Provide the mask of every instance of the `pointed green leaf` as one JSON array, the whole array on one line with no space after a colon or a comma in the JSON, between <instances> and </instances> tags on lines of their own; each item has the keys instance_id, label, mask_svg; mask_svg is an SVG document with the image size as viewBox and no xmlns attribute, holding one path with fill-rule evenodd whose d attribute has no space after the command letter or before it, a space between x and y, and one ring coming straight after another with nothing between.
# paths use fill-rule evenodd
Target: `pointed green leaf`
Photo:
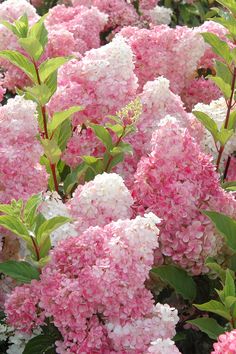
<instances>
[{"instance_id":1,"label":"pointed green leaf","mask_svg":"<svg viewBox=\"0 0 236 354\"><path fill-rule=\"evenodd\" d=\"M24 210L24 219L25 223L30 225L31 226L33 225L36 214L37 209L42 201L42 197L41 194L37 194L39 195L34 195L30 198L28 200L25 205Z\"/></svg>"},{"instance_id":2,"label":"pointed green leaf","mask_svg":"<svg viewBox=\"0 0 236 354\"><path fill-rule=\"evenodd\" d=\"M20 53L16 51L6 50L2 50L4 51L0 51L0 57L9 61L13 64L19 68L23 71L24 71L27 76L35 83L37 83L37 75L34 66L25 56Z\"/></svg>"},{"instance_id":3,"label":"pointed green leaf","mask_svg":"<svg viewBox=\"0 0 236 354\"><path fill-rule=\"evenodd\" d=\"M222 317L228 320L229 321L231 320L231 316L229 312L224 305L220 302L214 300L210 300L210 301L203 304L194 304L195 307L203 311L211 312L217 314Z\"/></svg>"},{"instance_id":4,"label":"pointed green leaf","mask_svg":"<svg viewBox=\"0 0 236 354\"><path fill-rule=\"evenodd\" d=\"M61 112L55 112L51 120L48 125L48 129L52 132L53 131L66 120L72 116L75 113L84 109L83 108L82 106L73 106L66 110Z\"/></svg>"},{"instance_id":5,"label":"pointed green leaf","mask_svg":"<svg viewBox=\"0 0 236 354\"><path fill-rule=\"evenodd\" d=\"M34 337L28 341L23 352L23 354L45 354L48 350L53 349L54 349L55 345L55 338L52 337L47 335L42 334L35 337Z\"/></svg>"},{"instance_id":6,"label":"pointed green leaf","mask_svg":"<svg viewBox=\"0 0 236 354\"><path fill-rule=\"evenodd\" d=\"M90 124L90 125L93 130L95 134L98 138L104 145L107 149L108 150L110 150L113 146L112 139L110 134L106 128L102 126L95 124Z\"/></svg>"},{"instance_id":7,"label":"pointed green leaf","mask_svg":"<svg viewBox=\"0 0 236 354\"><path fill-rule=\"evenodd\" d=\"M49 14L45 14L47 15L42 16L38 22L37 22L30 28L29 33L29 37L33 37L37 39L40 43L43 49L44 49L48 41L48 33L46 28L44 24L45 17Z\"/></svg>"},{"instance_id":8,"label":"pointed green leaf","mask_svg":"<svg viewBox=\"0 0 236 354\"><path fill-rule=\"evenodd\" d=\"M25 226L19 219L14 216L8 215L1 215L0 218L0 225L9 230L23 239L27 241L29 240L30 236L28 231Z\"/></svg>"},{"instance_id":9,"label":"pointed green leaf","mask_svg":"<svg viewBox=\"0 0 236 354\"><path fill-rule=\"evenodd\" d=\"M192 320L186 322L189 323L197 327L203 332L207 334L211 339L216 340L217 340L218 336L224 333L225 331L225 329L221 326L219 325L215 319L203 317L204 318L199 318Z\"/></svg>"},{"instance_id":10,"label":"pointed green leaf","mask_svg":"<svg viewBox=\"0 0 236 354\"><path fill-rule=\"evenodd\" d=\"M5 274L18 281L22 283L29 283L34 279L39 279L39 271L33 266L27 262L21 261L15 261L11 260L3 263L0 263L0 272Z\"/></svg>"},{"instance_id":11,"label":"pointed green leaf","mask_svg":"<svg viewBox=\"0 0 236 354\"><path fill-rule=\"evenodd\" d=\"M231 86L232 80L232 75L229 69L226 64L225 64L220 61L216 60L215 62L216 68L216 72L218 77L220 77L223 81Z\"/></svg>"},{"instance_id":12,"label":"pointed green leaf","mask_svg":"<svg viewBox=\"0 0 236 354\"><path fill-rule=\"evenodd\" d=\"M217 212L211 211L202 211L202 213L209 217L215 226L218 231L223 235L228 246L235 252L236 252L236 221L233 219L223 214Z\"/></svg>"},{"instance_id":13,"label":"pointed green leaf","mask_svg":"<svg viewBox=\"0 0 236 354\"><path fill-rule=\"evenodd\" d=\"M220 132L218 132L217 136L217 140L220 142L222 146L226 145L226 144L230 139L233 136L234 132L231 128L231 130L223 128L221 128Z\"/></svg>"},{"instance_id":14,"label":"pointed green leaf","mask_svg":"<svg viewBox=\"0 0 236 354\"><path fill-rule=\"evenodd\" d=\"M61 151L57 144L55 140L43 139L41 142L44 148L45 155L46 155L51 164L56 164L60 159L61 155Z\"/></svg>"},{"instance_id":15,"label":"pointed green leaf","mask_svg":"<svg viewBox=\"0 0 236 354\"><path fill-rule=\"evenodd\" d=\"M36 236L38 243L40 246L43 245L44 239L50 235L50 234L61 226L67 223L73 221L70 218L62 216L57 216L47 220L41 224L37 232L37 236Z\"/></svg>"},{"instance_id":16,"label":"pointed green leaf","mask_svg":"<svg viewBox=\"0 0 236 354\"><path fill-rule=\"evenodd\" d=\"M185 270L178 268L173 265L164 265L162 266L154 268L150 271L158 275L165 282L175 289L175 290L178 294L182 295L184 299L187 299L192 300L195 298L196 294L196 285L193 279Z\"/></svg>"},{"instance_id":17,"label":"pointed green leaf","mask_svg":"<svg viewBox=\"0 0 236 354\"><path fill-rule=\"evenodd\" d=\"M218 132L218 128L217 125L213 119L205 113L198 111L193 111L193 113L196 117L204 126L212 135L214 139L215 140L217 141Z\"/></svg>"},{"instance_id":18,"label":"pointed green leaf","mask_svg":"<svg viewBox=\"0 0 236 354\"><path fill-rule=\"evenodd\" d=\"M235 15L236 15L236 5L235 0L217 0L218 3L225 7Z\"/></svg>"},{"instance_id":19,"label":"pointed green leaf","mask_svg":"<svg viewBox=\"0 0 236 354\"><path fill-rule=\"evenodd\" d=\"M206 32L207 33L202 33L203 39L204 37L205 42L211 45L212 49L219 57L223 58L226 62L230 64L231 60L230 49L227 43L219 38L218 36L212 33Z\"/></svg>"},{"instance_id":20,"label":"pointed green leaf","mask_svg":"<svg viewBox=\"0 0 236 354\"><path fill-rule=\"evenodd\" d=\"M32 58L36 61L40 58L43 52L43 48L41 44L38 40L37 38L32 37L29 37L25 38L20 38L18 41L21 46L30 56Z\"/></svg>"},{"instance_id":21,"label":"pointed green leaf","mask_svg":"<svg viewBox=\"0 0 236 354\"><path fill-rule=\"evenodd\" d=\"M56 58L52 58L48 59L40 65L39 70L39 75L42 82L46 82L44 81L59 68L67 62L73 58L71 57L58 57Z\"/></svg>"},{"instance_id":22,"label":"pointed green leaf","mask_svg":"<svg viewBox=\"0 0 236 354\"><path fill-rule=\"evenodd\" d=\"M231 130L231 129L235 130L236 126L236 109L234 112L233 110L230 114L229 122L228 127L229 130Z\"/></svg>"},{"instance_id":23,"label":"pointed green leaf","mask_svg":"<svg viewBox=\"0 0 236 354\"><path fill-rule=\"evenodd\" d=\"M235 284L234 279L229 269L227 269L226 272L226 277L224 287L223 289L224 293L224 297L234 297L235 295Z\"/></svg>"},{"instance_id":24,"label":"pointed green leaf","mask_svg":"<svg viewBox=\"0 0 236 354\"><path fill-rule=\"evenodd\" d=\"M215 76L209 76L209 77L219 88L223 94L226 99L228 99L231 95L231 86L224 81L221 77Z\"/></svg>"}]
</instances>

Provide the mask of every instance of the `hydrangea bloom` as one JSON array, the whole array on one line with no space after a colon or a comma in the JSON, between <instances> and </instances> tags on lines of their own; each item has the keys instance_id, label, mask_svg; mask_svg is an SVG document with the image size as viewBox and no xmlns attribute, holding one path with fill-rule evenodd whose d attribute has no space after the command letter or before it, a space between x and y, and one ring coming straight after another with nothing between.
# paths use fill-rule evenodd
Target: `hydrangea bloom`
<instances>
[{"instance_id":1,"label":"hydrangea bloom","mask_svg":"<svg viewBox=\"0 0 236 354\"><path fill-rule=\"evenodd\" d=\"M173 341L169 339L164 339L164 340L159 338L155 341L152 342L150 347L148 349L148 353L159 354L180 354L179 350L178 349L175 345Z\"/></svg>"},{"instance_id":2,"label":"hydrangea bloom","mask_svg":"<svg viewBox=\"0 0 236 354\"><path fill-rule=\"evenodd\" d=\"M88 119L98 120L100 122L108 114L114 114L134 98L137 87L137 79L133 71L134 67L133 60L133 55L130 48L122 37L117 37L110 43L100 48L91 50L87 52L81 61L73 60L60 69L58 81L59 85L56 93L53 97L49 105L50 111L56 111L66 109L73 105L83 105L85 109L74 116L78 118L74 122L75 125L82 124Z\"/></svg>"},{"instance_id":3,"label":"hydrangea bloom","mask_svg":"<svg viewBox=\"0 0 236 354\"><path fill-rule=\"evenodd\" d=\"M226 120L227 106L225 100L222 96L220 99L213 101L208 105L201 103L197 104L194 108L194 110L203 112L210 116L214 120L217 125L219 130L224 124L225 118ZM202 142L202 145L209 154L210 152L213 156L216 162L218 154L215 144L214 140L211 133L206 129L204 129L204 134ZM223 164L229 155L236 151L236 134L234 134L225 146L222 158L222 162Z\"/></svg>"},{"instance_id":4,"label":"hydrangea bloom","mask_svg":"<svg viewBox=\"0 0 236 354\"><path fill-rule=\"evenodd\" d=\"M9 202L13 199L17 199L22 198L26 200L30 195L35 194L47 188L47 175L45 169L39 163L39 159L43 152L42 148L36 137L38 132L36 110L36 105L34 102L25 100L18 96L13 99L9 99L6 106L0 106L0 133L1 137L0 146L0 202L5 203Z\"/></svg>"},{"instance_id":5,"label":"hydrangea bloom","mask_svg":"<svg viewBox=\"0 0 236 354\"><path fill-rule=\"evenodd\" d=\"M42 311L38 315L37 307L39 300L40 295L39 288L39 284L36 280L32 280L30 285L26 284L16 287L12 293L9 296L5 303L5 310L7 317L8 324L16 328L21 332L27 333L31 333L33 328L37 327L43 324L44 320L44 314Z\"/></svg>"},{"instance_id":6,"label":"hydrangea bloom","mask_svg":"<svg viewBox=\"0 0 236 354\"><path fill-rule=\"evenodd\" d=\"M112 173L110 174L105 173L96 176L94 180L89 182L84 185L79 185L76 190L71 200L67 204L69 208L71 216L76 220L75 224L78 231L81 232L85 230L90 226L104 226L112 221L129 218L132 216L132 212L131 207L133 203L133 200L121 177L119 175Z\"/></svg>"},{"instance_id":7,"label":"hydrangea bloom","mask_svg":"<svg viewBox=\"0 0 236 354\"><path fill-rule=\"evenodd\" d=\"M199 274L205 270L204 263L206 257L215 255L221 251L222 240L211 223L199 210L208 209L222 212L231 216L235 215L236 205L234 198L219 187L218 176L209 156L201 152L199 146L186 129L181 128L174 119L169 119L153 134L153 149L150 155L140 161L135 178L132 195L136 201L139 212L152 211L162 218L160 241L160 248L164 256L169 257L176 263L195 274Z\"/></svg>"},{"instance_id":8,"label":"hydrangea bloom","mask_svg":"<svg viewBox=\"0 0 236 354\"><path fill-rule=\"evenodd\" d=\"M169 25L171 21L171 17L173 13L174 12L170 9L162 6L158 6L158 5L153 8L149 10L145 10L141 13L143 13L142 17L154 25L161 25L161 24L165 25Z\"/></svg>"},{"instance_id":9,"label":"hydrangea bloom","mask_svg":"<svg viewBox=\"0 0 236 354\"><path fill-rule=\"evenodd\" d=\"M72 0L73 6L82 5L91 6L95 6L102 12L109 16L109 20L106 29L115 29L116 27L125 26L129 25L134 24L138 21L138 15L135 9L132 5L128 3L124 0L108 0L110 1L104 0Z\"/></svg>"},{"instance_id":10,"label":"hydrangea bloom","mask_svg":"<svg viewBox=\"0 0 236 354\"><path fill-rule=\"evenodd\" d=\"M218 341L217 342L213 344L214 350L210 353L213 354L236 354L236 330L232 330L231 332L226 332L218 337Z\"/></svg>"},{"instance_id":11,"label":"hydrangea bloom","mask_svg":"<svg viewBox=\"0 0 236 354\"><path fill-rule=\"evenodd\" d=\"M155 80L146 83L140 96L143 108L143 111L137 123L138 133L133 134L127 139L132 146L134 151L132 156L128 155L125 159L124 163L117 166L116 170L124 177L127 185L130 186L133 180L133 175L136 171L137 165L141 157L146 155L151 152L151 140L153 131L157 129L161 120L167 115L174 115L181 127L188 127L194 137L199 141L202 139L203 131L201 126L192 115L186 112L180 97L171 92L169 86L169 81L163 77L160 77Z\"/></svg>"},{"instance_id":12,"label":"hydrangea bloom","mask_svg":"<svg viewBox=\"0 0 236 354\"><path fill-rule=\"evenodd\" d=\"M98 48L100 45L100 37L99 35L105 26L108 16L100 11L95 7L88 8L84 6L66 7L63 5L58 5L50 9L46 21L46 26L49 33L49 42L47 50L47 56L54 56L67 55L76 52L83 54L88 50L94 48ZM65 37L65 45L63 45L62 38ZM71 40L68 41L69 37Z\"/></svg>"},{"instance_id":13,"label":"hydrangea bloom","mask_svg":"<svg viewBox=\"0 0 236 354\"><path fill-rule=\"evenodd\" d=\"M158 247L157 235L159 231L155 225L160 220L151 213L143 217L138 216L135 220L120 220L107 225L103 228L97 227L91 227L78 237L70 238L62 242L54 249L50 263L43 269L40 281L34 281L29 285L16 288L7 301L6 306L7 319L9 323L22 331L29 331L39 324L43 320L44 314L51 318L62 334L64 342L57 342L57 353L76 352L80 351L110 353L116 352L141 354L147 350L151 342L157 339L169 339L175 334L175 325L178 319L177 311L167 305L158 304L154 307L151 293L145 289L144 282L153 263L153 250ZM29 310L27 317L25 311L27 305ZM35 306L38 306L38 315L36 315Z\"/></svg>"},{"instance_id":14,"label":"hydrangea bloom","mask_svg":"<svg viewBox=\"0 0 236 354\"><path fill-rule=\"evenodd\" d=\"M197 67L197 63L204 53L205 47L203 40L200 35L196 35L194 31L186 27L178 27L175 29L170 28L167 26L163 25L161 26L156 26L151 29L140 29L132 27L123 28L120 33L122 35L127 39L136 57L135 72L139 79L139 83L142 88L147 81L151 81L157 77L162 75L170 80L171 89L176 93L180 94Z\"/></svg>"}]
</instances>

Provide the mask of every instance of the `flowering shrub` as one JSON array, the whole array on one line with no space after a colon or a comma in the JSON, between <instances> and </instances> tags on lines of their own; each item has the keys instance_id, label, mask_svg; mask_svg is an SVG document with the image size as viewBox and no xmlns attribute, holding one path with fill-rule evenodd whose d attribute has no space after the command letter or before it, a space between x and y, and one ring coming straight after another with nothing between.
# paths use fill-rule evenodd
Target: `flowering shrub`
<instances>
[{"instance_id":1,"label":"flowering shrub","mask_svg":"<svg viewBox=\"0 0 236 354\"><path fill-rule=\"evenodd\" d=\"M236 261L236 203L235 198L236 61L235 49L236 6L234 0L218 0L219 6L210 11L211 20L204 22L210 3L203 1L112 0L32 1L0 0L0 303L0 353L13 354L96 354L168 354L172 353L193 354L235 353L236 287L235 283Z\"/></svg>"}]
</instances>

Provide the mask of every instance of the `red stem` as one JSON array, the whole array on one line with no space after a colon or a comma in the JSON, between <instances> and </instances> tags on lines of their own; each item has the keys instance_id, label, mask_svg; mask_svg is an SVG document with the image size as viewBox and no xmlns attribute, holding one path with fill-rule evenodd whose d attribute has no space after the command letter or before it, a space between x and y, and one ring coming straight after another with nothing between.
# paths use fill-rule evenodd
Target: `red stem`
<instances>
[{"instance_id":1,"label":"red stem","mask_svg":"<svg viewBox=\"0 0 236 354\"><path fill-rule=\"evenodd\" d=\"M49 139L48 131L47 126L46 109L45 104L44 106L40 106L42 114L43 119L44 131L46 139ZM50 167L52 174L54 183L55 191L58 192L59 192L59 188L57 180L56 171L56 165L50 163ZM36 73L39 86L40 84L41 86L41 82L38 69L36 62L35 62L33 58L32 60Z\"/></svg>"},{"instance_id":2,"label":"red stem","mask_svg":"<svg viewBox=\"0 0 236 354\"><path fill-rule=\"evenodd\" d=\"M121 135L117 141L115 145L115 147L117 147L121 141L123 137L125 132L126 126L125 126ZM111 154L110 156L105 169L105 172L107 172L110 165L112 161L113 157Z\"/></svg>"},{"instance_id":3,"label":"red stem","mask_svg":"<svg viewBox=\"0 0 236 354\"><path fill-rule=\"evenodd\" d=\"M31 238L35 251L37 259L38 262L40 259L40 255L38 247L33 237L31 235Z\"/></svg>"},{"instance_id":4,"label":"red stem","mask_svg":"<svg viewBox=\"0 0 236 354\"><path fill-rule=\"evenodd\" d=\"M235 88L236 76L236 67L234 67L232 82L231 87L231 95L229 99L227 111L226 117L224 125L224 128L227 129L229 121L231 110L234 104L233 101ZM221 146L219 152L217 161L216 166L217 171L219 171L219 168L221 160L222 155L224 150L224 146Z\"/></svg>"}]
</instances>

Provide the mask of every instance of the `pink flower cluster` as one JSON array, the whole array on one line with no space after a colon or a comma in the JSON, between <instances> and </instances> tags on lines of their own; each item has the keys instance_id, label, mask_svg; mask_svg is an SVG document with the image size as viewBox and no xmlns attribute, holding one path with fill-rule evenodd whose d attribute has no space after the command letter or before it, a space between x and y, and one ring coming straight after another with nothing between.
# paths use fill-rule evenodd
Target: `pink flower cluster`
<instances>
[{"instance_id":1,"label":"pink flower cluster","mask_svg":"<svg viewBox=\"0 0 236 354\"><path fill-rule=\"evenodd\" d=\"M154 306L151 293L145 289L144 282L153 263L153 250L158 247L157 235L159 229L154 225L160 221L154 214L149 214L144 217L139 216L132 220L119 220L102 227L91 227L78 237L73 237L61 242L53 251L50 263L43 269L40 281L16 288L6 303L6 312L9 324L23 331L28 331L39 324L42 320L44 315L51 318L63 336L63 342L58 342L57 353L101 352L106 353L127 353L142 354L147 350L151 343L159 338L165 340L172 337L175 333L174 327L178 320L177 311L167 305L158 304ZM36 305L38 308L38 317L35 310Z\"/></svg>"},{"instance_id":2,"label":"pink flower cluster","mask_svg":"<svg viewBox=\"0 0 236 354\"><path fill-rule=\"evenodd\" d=\"M167 117L153 135L153 148L150 156L142 158L138 165L132 190L132 195L136 202L138 212L153 212L162 218L160 239L160 249L163 256L168 257L174 262L195 274L199 274L205 271L204 262L207 256L214 256L221 251L223 241L210 222L201 212L202 209L219 211L232 216L236 215L236 203L233 197L225 192L219 187L218 176L212 163L212 158L202 153L199 146L187 130L180 127L174 118ZM157 260L162 256L157 251Z\"/></svg>"},{"instance_id":3,"label":"pink flower cluster","mask_svg":"<svg viewBox=\"0 0 236 354\"><path fill-rule=\"evenodd\" d=\"M232 330L231 332L226 332L218 337L218 341L217 342L213 344L214 350L210 353L213 354L236 354L236 330Z\"/></svg>"},{"instance_id":4,"label":"pink flower cluster","mask_svg":"<svg viewBox=\"0 0 236 354\"><path fill-rule=\"evenodd\" d=\"M123 38L118 36L110 43L100 48L91 50L87 52L81 61L73 60L66 64L60 69L58 81L59 85L56 93L51 100L49 106L50 111L53 112L65 109L73 105L82 105L86 108L81 112L75 115L74 125L82 124L88 120L101 123L105 116L109 114L114 114L135 97L137 86L137 79L133 71L134 68L132 51Z\"/></svg>"},{"instance_id":5,"label":"pink flower cluster","mask_svg":"<svg viewBox=\"0 0 236 354\"><path fill-rule=\"evenodd\" d=\"M100 47L100 33L104 28L107 22L108 16L100 11L95 7L88 8L84 6L66 7L63 5L57 5L50 10L46 20L46 27L49 33L49 42L47 50L47 56L50 57L70 55L74 52L81 54L83 54L88 50Z\"/></svg>"},{"instance_id":6,"label":"pink flower cluster","mask_svg":"<svg viewBox=\"0 0 236 354\"><path fill-rule=\"evenodd\" d=\"M48 180L45 169L40 165L39 160L43 152L42 148L36 137L38 129L36 110L36 105L34 102L25 100L18 95L15 99L9 99L6 105L0 107L0 134L1 138L0 145L0 203L7 203L14 199L22 198L26 200L30 196L46 189Z\"/></svg>"}]
</instances>

